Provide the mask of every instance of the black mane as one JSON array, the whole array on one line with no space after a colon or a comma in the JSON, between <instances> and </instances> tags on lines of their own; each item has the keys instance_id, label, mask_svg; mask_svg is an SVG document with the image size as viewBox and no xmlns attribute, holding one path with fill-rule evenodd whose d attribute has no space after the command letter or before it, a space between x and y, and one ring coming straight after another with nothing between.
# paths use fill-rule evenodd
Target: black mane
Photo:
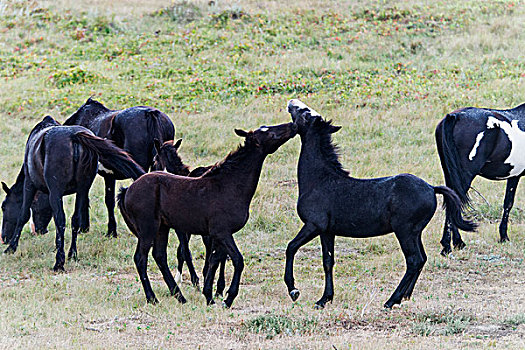
<instances>
[{"instance_id":1,"label":"black mane","mask_svg":"<svg viewBox=\"0 0 525 350\"><path fill-rule=\"evenodd\" d=\"M332 137L331 129L333 122L331 120L326 121L319 117L316 121L313 126L316 132L319 136L320 142L320 150L324 158L331 167L337 172L342 174L349 177L349 173L344 169L342 165L339 161L339 147L332 142Z\"/></svg>"},{"instance_id":2,"label":"black mane","mask_svg":"<svg viewBox=\"0 0 525 350\"><path fill-rule=\"evenodd\" d=\"M218 162L214 165L206 172L201 177L208 177L217 175L224 171L230 170L238 165L243 163L249 155L253 149L253 143L248 140L247 139L243 145L239 145L237 149L231 152L222 160Z\"/></svg>"}]
</instances>

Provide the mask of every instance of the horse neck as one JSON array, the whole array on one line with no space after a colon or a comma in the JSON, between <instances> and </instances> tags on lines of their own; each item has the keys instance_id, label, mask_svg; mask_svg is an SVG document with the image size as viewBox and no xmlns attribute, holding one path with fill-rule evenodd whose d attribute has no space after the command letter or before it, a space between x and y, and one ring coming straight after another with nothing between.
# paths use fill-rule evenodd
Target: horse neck
<instances>
[{"instance_id":1,"label":"horse neck","mask_svg":"<svg viewBox=\"0 0 525 350\"><path fill-rule=\"evenodd\" d=\"M321 152L321 137L315 133L311 135L301 135L301 148L298 165L298 176L299 192L307 190L313 185L317 184L321 181L325 181L327 177L334 176L340 171L332 164L327 160L325 155Z\"/></svg>"},{"instance_id":2,"label":"horse neck","mask_svg":"<svg viewBox=\"0 0 525 350\"><path fill-rule=\"evenodd\" d=\"M18 197L23 195L23 190L25 178L25 174L24 167L23 165L13 186L11 188L11 195Z\"/></svg>"},{"instance_id":3,"label":"horse neck","mask_svg":"<svg viewBox=\"0 0 525 350\"><path fill-rule=\"evenodd\" d=\"M245 149L240 150L240 152L245 152L241 160L237 160L234 164L230 164L218 174L224 182L231 184L235 189L235 196L240 199L243 198L250 202L256 190L262 169L263 164L267 154L255 148L255 149L247 148L250 146L243 146ZM228 162L227 158L224 163Z\"/></svg>"}]
</instances>

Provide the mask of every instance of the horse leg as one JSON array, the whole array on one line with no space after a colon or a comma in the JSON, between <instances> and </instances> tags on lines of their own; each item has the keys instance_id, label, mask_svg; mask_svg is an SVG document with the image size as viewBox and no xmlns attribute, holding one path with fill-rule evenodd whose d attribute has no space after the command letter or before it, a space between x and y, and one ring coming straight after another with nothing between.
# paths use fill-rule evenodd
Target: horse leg
<instances>
[{"instance_id":1,"label":"horse leg","mask_svg":"<svg viewBox=\"0 0 525 350\"><path fill-rule=\"evenodd\" d=\"M335 260L334 257L334 244L335 236L327 233L323 233L320 235L322 247L323 261L323 266L325 274L325 287L323 295L320 300L316 302L316 308L324 308L325 304L332 301L334 292L333 287L333 268Z\"/></svg>"},{"instance_id":2,"label":"horse leg","mask_svg":"<svg viewBox=\"0 0 525 350\"><path fill-rule=\"evenodd\" d=\"M55 223L56 235L55 241L56 247L56 261L53 269L55 272L60 271L64 271L65 256L64 247L64 235L66 222L63 207L62 191L56 191L50 190L49 200L50 204L53 211L53 215Z\"/></svg>"},{"instance_id":3,"label":"horse leg","mask_svg":"<svg viewBox=\"0 0 525 350\"><path fill-rule=\"evenodd\" d=\"M404 298L404 299L408 300L411 296L416 283L419 276L422 270L423 266L419 269L417 273L411 281L405 293ZM418 239L419 250L423 259L423 265L425 264L427 260L427 256L424 249L421 239L421 234L420 236L419 234Z\"/></svg>"},{"instance_id":4,"label":"horse leg","mask_svg":"<svg viewBox=\"0 0 525 350\"><path fill-rule=\"evenodd\" d=\"M177 284L182 283L182 273L184 262L183 251L182 244L179 242L177 249L176 258L177 256L177 272L175 278Z\"/></svg>"},{"instance_id":5,"label":"horse leg","mask_svg":"<svg viewBox=\"0 0 525 350\"><path fill-rule=\"evenodd\" d=\"M300 294L299 290L295 288L294 281L293 271L293 267L294 257L300 247L301 247L309 242L319 234L319 232L316 226L310 223L306 223L301 229L294 239L288 244L286 251L286 260L284 280L287 286L289 294L292 300L296 301Z\"/></svg>"},{"instance_id":6,"label":"horse leg","mask_svg":"<svg viewBox=\"0 0 525 350\"><path fill-rule=\"evenodd\" d=\"M176 232L180 242L177 252L178 256L177 256L180 268L178 271L180 274L180 278L182 278L182 271L183 261L182 263L179 256L179 249L182 254L181 254L188 267L192 284L198 288L199 284L199 279L197 275L193 264L192 259L191 253L189 249L189 235L185 233L180 233Z\"/></svg>"},{"instance_id":7,"label":"horse leg","mask_svg":"<svg viewBox=\"0 0 525 350\"><path fill-rule=\"evenodd\" d=\"M17 224L12 237L9 242L9 246L7 248L3 253L14 253L17 249L21 233L24 226L29 220L31 215L30 208L36 194L37 190L32 186L30 182L26 180L24 183L23 198L22 206L17 220Z\"/></svg>"},{"instance_id":8,"label":"horse leg","mask_svg":"<svg viewBox=\"0 0 525 350\"><path fill-rule=\"evenodd\" d=\"M225 279L225 266L227 258L226 254L223 259L220 262L219 274L217 282L217 286L215 296L219 297L223 296L223 294L225 287L226 282Z\"/></svg>"},{"instance_id":9,"label":"horse leg","mask_svg":"<svg viewBox=\"0 0 525 350\"><path fill-rule=\"evenodd\" d=\"M72 218L72 239L70 248L68 254L68 258L71 259L77 260L77 237L79 232L89 226L89 218L86 218L86 213L88 212L89 204L89 200L88 196L89 192L89 186L87 189L83 188L78 190L76 196L75 203L75 207L74 214Z\"/></svg>"},{"instance_id":10,"label":"horse leg","mask_svg":"<svg viewBox=\"0 0 525 350\"><path fill-rule=\"evenodd\" d=\"M205 257L208 261L208 267L205 275L205 279L203 289L203 294L206 299L207 305L211 305L214 304L213 296L212 295L213 283L216 271L218 267L219 262L225 257L222 247L218 247L216 243L213 241L209 251L209 256Z\"/></svg>"},{"instance_id":11,"label":"horse leg","mask_svg":"<svg viewBox=\"0 0 525 350\"><path fill-rule=\"evenodd\" d=\"M501 222L499 228L500 238L500 242L504 242L509 240L507 233L508 222L509 214L513 206L516 191L519 181L519 177L508 178L507 182L503 208L503 214Z\"/></svg>"},{"instance_id":12,"label":"horse leg","mask_svg":"<svg viewBox=\"0 0 525 350\"><path fill-rule=\"evenodd\" d=\"M384 305L385 308L392 308L393 305L400 304L403 298L409 297L408 292L412 293L410 289L414 287L411 285L416 283L418 276L426 261L425 256L422 254L419 242L421 234L421 230L417 231L413 230L404 230L395 232L406 260L406 272L398 286L390 298Z\"/></svg>"},{"instance_id":13,"label":"horse leg","mask_svg":"<svg viewBox=\"0 0 525 350\"><path fill-rule=\"evenodd\" d=\"M149 251L153 243L151 237L146 238L148 239L139 239L134 257L134 261L146 296L148 304L149 303L155 304L159 302L152 289L149 279L147 275L147 263Z\"/></svg>"},{"instance_id":14,"label":"horse leg","mask_svg":"<svg viewBox=\"0 0 525 350\"><path fill-rule=\"evenodd\" d=\"M108 216L108 226L107 237L117 237L116 223L114 211L115 203L115 192L116 180L113 176L109 175L104 175L105 189L105 203L107 208Z\"/></svg>"},{"instance_id":15,"label":"horse leg","mask_svg":"<svg viewBox=\"0 0 525 350\"><path fill-rule=\"evenodd\" d=\"M218 297L222 296L225 288L225 269L226 257L220 261L219 275L217 282L217 286L215 296ZM206 250L206 257L208 257L208 253L211 248L212 241L211 237L207 236L202 236L202 240L205 246ZM206 258L203 270L203 276L206 276L207 271L209 266L209 262Z\"/></svg>"},{"instance_id":16,"label":"horse leg","mask_svg":"<svg viewBox=\"0 0 525 350\"><path fill-rule=\"evenodd\" d=\"M161 225L158 232L157 236L154 242L153 249L153 257L159 268L163 276L164 280L168 287L171 294L176 297L178 301L182 303L186 303L186 300L183 295L172 275L167 262L167 249L169 233L169 226Z\"/></svg>"},{"instance_id":17,"label":"horse leg","mask_svg":"<svg viewBox=\"0 0 525 350\"><path fill-rule=\"evenodd\" d=\"M242 255L239 250L231 234L226 234L213 239L218 239L221 244L225 249L225 253L231 257L232 263L234 267L234 271L231 283L229 288L225 294L229 294L223 302L224 306L229 308L238 294L240 281L242 272L244 268L244 260ZM223 261L226 256L224 256L218 261Z\"/></svg>"}]
</instances>

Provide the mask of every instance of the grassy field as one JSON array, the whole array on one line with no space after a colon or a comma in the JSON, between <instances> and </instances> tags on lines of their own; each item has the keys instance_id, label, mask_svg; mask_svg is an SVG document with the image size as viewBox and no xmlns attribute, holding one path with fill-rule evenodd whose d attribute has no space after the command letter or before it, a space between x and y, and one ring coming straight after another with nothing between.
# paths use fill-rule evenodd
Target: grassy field
<instances>
[{"instance_id":1,"label":"grassy field","mask_svg":"<svg viewBox=\"0 0 525 350\"><path fill-rule=\"evenodd\" d=\"M178 138L184 138L180 154L189 166L209 165L221 159L241 141L232 130L286 122L291 118L285 108L289 98L299 98L344 128L334 136L341 149L341 161L354 177L375 177L410 171L435 185L444 183L434 142L434 128L444 114L462 106L509 108L525 101L524 4L520 1L315 1L166 1L110 0L78 1L0 0L0 179L12 185L21 166L25 141L31 128L48 113L62 122L91 95L113 109L143 104L157 107L172 117ZM363 240L336 239L335 301L320 312L312 306L321 295L324 281L319 240L315 240L299 251L295 265L297 285L302 293L297 303L290 302L283 280L285 247L302 225L294 210L297 198L296 169L300 140L296 137L267 159L246 227L235 236L246 263L239 294L232 308L206 307L203 295L189 284L187 272L181 289L189 302L181 306L169 294L158 270L150 258L149 274L160 305L147 305L132 258L136 242L118 214L119 239L105 239L106 221L102 181L98 177L91 191L91 231L78 237L79 260L66 262L66 273L54 274L54 226L45 236L31 236L26 226L16 255L0 256L0 348L247 348L284 349L469 348L525 348L525 212L524 191L519 187L509 229L510 243L498 244L497 230L505 184L476 179L473 216L480 222L479 232L463 235L468 247L445 258L439 255L444 214L440 209L422 235L429 258L410 300L388 312L381 308L405 272L404 260L394 236ZM203 267L204 249L198 237L190 244L198 271ZM172 234L168 254L174 270L177 240ZM65 199L67 216L72 214L74 197ZM231 278L231 263L226 272Z\"/></svg>"}]
</instances>

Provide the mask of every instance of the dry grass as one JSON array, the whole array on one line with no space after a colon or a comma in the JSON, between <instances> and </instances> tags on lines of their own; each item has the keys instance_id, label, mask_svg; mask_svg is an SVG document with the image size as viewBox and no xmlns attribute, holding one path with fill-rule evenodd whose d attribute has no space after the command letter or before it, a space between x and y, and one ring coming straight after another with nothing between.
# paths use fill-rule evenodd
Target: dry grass
<instances>
[{"instance_id":1,"label":"dry grass","mask_svg":"<svg viewBox=\"0 0 525 350\"><path fill-rule=\"evenodd\" d=\"M409 10L422 15L450 13L456 16L439 30L381 36L375 29L396 30L393 22L351 20L341 38L353 37L359 27L360 38L341 46L332 40L329 25L312 26L310 37L326 40L314 45L306 44L308 36L287 50L275 46L276 54L267 53L270 43L243 52L232 70L219 64L231 58L223 46L187 56L171 41L195 30L197 41L223 34L228 45L259 38L250 25L205 29L146 15L176 3L171 1L60 1L0 2L0 16L4 16L16 3L84 14L88 25L101 15L119 28L119 33L84 41L71 38L71 29L36 26L22 15L13 30L1 32L0 43L0 102L0 178L11 185L18 172L28 131L46 113L62 120L89 95L95 94L111 108L146 102L167 111L176 125L177 137L183 137L182 157L190 166L207 165L219 160L240 141L233 133L233 127L252 128L290 120L284 108L289 97L299 97L344 128L334 138L341 147L342 162L354 176L371 177L410 171L435 185L443 182L433 136L434 127L445 113L463 105L509 107L525 100L523 85L523 5L518 2L458 2L296 1L217 1L213 7L203 0L194 2L204 17L234 9L253 15L263 14L275 22L276 39L286 38L289 33L282 16L291 12L290 22L301 19L301 15L319 17L339 12L345 19L369 9ZM32 237L25 229L16 255L0 257L0 348L257 348L268 349L487 348L525 348L524 250L523 189L519 188L509 232L511 243L497 244L497 225L505 184L476 179L474 186L487 200L475 196L477 217L482 219L479 233L463 234L468 248L445 259L438 254L444 213L439 210L423 234L429 260L410 300L388 312L382 308L404 272L404 260L393 235L366 240L336 239L335 300L322 311L313 310L313 304L321 296L324 280L318 239L299 251L295 266L297 284L302 294L297 303L290 302L282 279L285 247L302 226L294 210L297 197L295 174L300 140L294 138L266 160L247 226L235 236L246 263L240 293L231 310L206 306L203 296L189 284L186 273L182 289L189 302L182 306L171 298L151 258L149 271L160 305L147 305L132 259L136 242L119 216L119 239L104 239L106 221L102 182L98 177L91 192L91 232L79 236L79 262L66 262L67 274L52 273L54 229L46 236ZM152 78L152 74L166 68L188 66L218 85L230 81L229 73L248 80L260 70L262 83L269 85L277 79L324 70L349 79L348 69L361 76L361 86L343 80L313 92L249 93L225 97L195 96L190 105L172 98L192 92L186 85L176 85L176 79ZM50 75L67 69L73 64L104 79L59 87L49 80ZM43 36L42 50L55 46L73 53L53 58L47 51L14 51L21 41ZM138 54L107 59L107 54L118 48L131 48L138 39L148 43ZM192 238L192 250L198 271L202 268L204 250L199 238ZM39 70L23 67L37 56L49 59ZM23 63L15 75L7 69L11 56ZM172 269L177 239L172 236L168 253ZM65 199L67 215L72 215L73 198ZM392 68L401 63L405 68L400 73ZM85 55L72 55L79 49L86 49ZM158 28L162 31L158 38L152 32ZM97 39L108 47L97 46Z\"/></svg>"}]
</instances>

